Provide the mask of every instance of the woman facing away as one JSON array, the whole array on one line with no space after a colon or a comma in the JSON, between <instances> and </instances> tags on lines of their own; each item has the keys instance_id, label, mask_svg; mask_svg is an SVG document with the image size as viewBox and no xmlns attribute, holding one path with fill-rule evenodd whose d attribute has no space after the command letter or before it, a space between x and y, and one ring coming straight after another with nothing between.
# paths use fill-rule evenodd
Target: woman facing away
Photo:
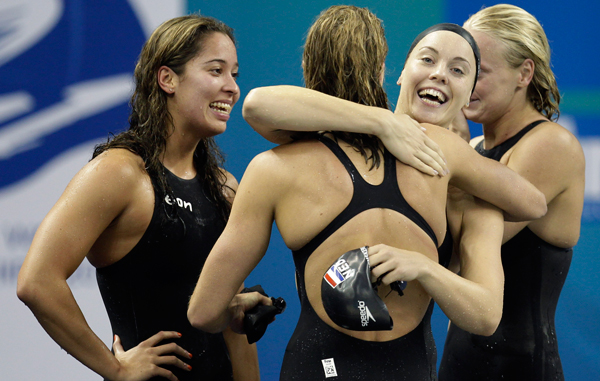
<instances>
[{"instance_id":1,"label":"woman facing away","mask_svg":"<svg viewBox=\"0 0 600 381\"><path fill-rule=\"evenodd\" d=\"M450 176L430 176L394 159L374 135L327 132L310 139L280 146L257 156L250 164L240 185L227 226L211 252L190 301L188 316L194 327L217 333L229 325L239 331L244 312L258 303L270 303L251 294L236 294L240 284L257 264L267 249L273 220L293 254L302 309L297 327L287 347L281 374L283 380L319 380L335 374L340 379L435 379L435 349L429 325L432 298L439 303L446 314L460 326L481 334L492 334L500 319L503 279L499 253L502 236L502 212L485 203L464 216L482 221L478 224L471 223L473 237L487 232L488 240L471 240L468 234L464 238L466 266L462 278L441 266L448 258L438 258L437 248L446 232L446 202L448 185L452 184L496 204L519 218L537 217L545 213L545 199L533 186L501 164L483 158L456 135L444 129L431 127L426 132L445 153ZM309 31L304 53L304 74L307 87L366 105L387 109L387 99L382 84L387 46L380 20L367 10L350 6L334 6L323 12ZM404 111L416 117L426 114L441 125L448 125L468 100L477 75L478 51L470 36L460 26L435 26L419 38L403 73L401 98ZM367 245L372 278L382 280L376 292L384 302L394 323L389 331L347 329L333 322L324 306L322 290L324 275L342 254ZM417 104L424 91L429 94L432 89L444 93L445 99L432 111ZM408 281L403 296L390 290L394 281ZM512 194L508 191L511 183L518 185ZM437 103L429 98L423 103Z\"/></svg>"},{"instance_id":2,"label":"woman facing away","mask_svg":"<svg viewBox=\"0 0 600 381\"><path fill-rule=\"evenodd\" d=\"M149 379L190 380L255 380L259 378L256 348L247 344L246 337L227 330L222 334L208 334L194 329L187 320L187 303L209 252L224 228L237 181L221 167L223 159L212 137L225 131L230 111L240 96L237 84L238 62L232 29L215 19L194 15L170 19L157 28L144 45L134 73L136 86L131 102L130 129L96 148L93 159L73 178L61 197L40 225L19 274L17 294L27 305L50 336L63 348L90 369L109 380L145 380ZM67 280L86 257L97 270L97 279L115 337L112 353L90 328L70 291Z\"/></svg>"},{"instance_id":3,"label":"woman facing away","mask_svg":"<svg viewBox=\"0 0 600 381\"><path fill-rule=\"evenodd\" d=\"M505 223L502 251L502 260L505 276L503 315L498 328L492 336L484 337L470 333L454 325L450 326L444 350L440 372L440 380L564 380L554 321L557 303L570 266L574 247L579 237L584 195L585 161L581 146L572 134L554 122L558 117L560 96L550 64L550 48L544 31L536 18L519 7L503 4L480 10L463 24L473 35L481 49L482 72L469 106L463 110L465 117L483 125L483 137L473 139L472 144L481 155L500 161L530 181L545 194L549 212L543 217L532 221L519 223Z\"/></svg>"}]
</instances>

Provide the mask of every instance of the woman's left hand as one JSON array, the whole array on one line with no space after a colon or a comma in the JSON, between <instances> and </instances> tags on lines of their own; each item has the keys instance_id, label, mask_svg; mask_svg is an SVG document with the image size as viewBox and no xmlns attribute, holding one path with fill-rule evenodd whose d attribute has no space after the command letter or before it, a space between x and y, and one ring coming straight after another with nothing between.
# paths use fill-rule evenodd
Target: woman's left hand
<instances>
[{"instance_id":1,"label":"woman's left hand","mask_svg":"<svg viewBox=\"0 0 600 381\"><path fill-rule=\"evenodd\" d=\"M411 281L417 279L424 274L426 267L431 260L420 253L391 247L383 244L373 246L369 247L369 259L371 268L371 272L373 279L380 279L385 284L390 284L395 281Z\"/></svg>"}]
</instances>

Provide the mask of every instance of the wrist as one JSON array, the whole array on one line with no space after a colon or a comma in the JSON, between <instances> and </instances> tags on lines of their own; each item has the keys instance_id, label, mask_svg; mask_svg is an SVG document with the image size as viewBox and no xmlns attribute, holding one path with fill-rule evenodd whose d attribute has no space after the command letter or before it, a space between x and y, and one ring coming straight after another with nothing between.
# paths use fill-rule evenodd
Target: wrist
<instances>
[{"instance_id":1,"label":"wrist","mask_svg":"<svg viewBox=\"0 0 600 381\"><path fill-rule=\"evenodd\" d=\"M390 133L394 122L394 114L389 110L377 107L372 107L364 106L368 107L369 111L367 117L367 123L364 124L363 128L367 134L376 136L383 141Z\"/></svg>"}]
</instances>

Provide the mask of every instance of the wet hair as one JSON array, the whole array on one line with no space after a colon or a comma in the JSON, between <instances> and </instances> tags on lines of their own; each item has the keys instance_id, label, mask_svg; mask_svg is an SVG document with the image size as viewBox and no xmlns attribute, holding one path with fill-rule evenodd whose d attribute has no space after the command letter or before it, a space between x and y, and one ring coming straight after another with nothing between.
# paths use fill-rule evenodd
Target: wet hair
<instances>
[{"instance_id":1,"label":"wet hair","mask_svg":"<svg viewBox=\"0 0 600 381\"><path fill-rule=\"evenodd\" d=\"M462 27L456 24L448 23L441 23L432 26L420 33L413 41L408 51L405 62L407 61L410 55L418 43L425 37L433 32L442 31L450 31L455 33L464 38L470 45L473 51L476 64L475 77L473 87L471 93L474 91L480 70L480 51L476 42L470 33Z\"/></svg>"},{"instance_id":2,"label":"wet hair","mask_svg":"<svg viewBox=\"0 0 600 381\"><path fill-rule=\"evenodd\" d=\"M389 109L388 99L381 83L388 48L382 23L369 9L352 6L332 6L321 13L308 32L303 57L304 82L307 88L361 104ZM380 166L380 154L383 149L380 140L373 135L338 132L331 132L334 136L347 142L363 155L366 161L373 159L371 168Z\"/></svg>"},{"instance_id":3,"label":"wet hair","mask_svg":"<svg viewBox=\"0 0 600 381\"><path fill-rule=\"evenodd\" d=\"M129 129L109 139L107 143L98 145L94 151L93 158L110 148L124 148L138 155L144 160L145 168L149 175L157 180L160 192L173 195L166 179L163 166L160 160L165 151L168 137L174 132L173 119L167 108L167 95L159 85L157 75L160 67L167 66L180 76L184 73L186 63L201 53L204 41L214 33L221 33L227 36L235 43L232 29L220 21L213 18L194 14L171 19L160 25L151 35L144 45L134 71L135 89L130 101L131 111L129 119ZM224 220L229 216L230 204L223 193L226 180L226 176L222 169L224 158L213 138L202 138L198 144L194 153L194 165L205 190L220 211Z\"/></svg>"},{"instance_id":4,"label":"wet hair","mask_svg":"<svg viewBox=\"0 0 600 381\"><path fill-rule=\"evenodd\" d=\"M484 8L469 18L465 23L465 27L482 32L499 41L505 46L504 57L509 65L514 68L518 67L527 59L533 60L535 67L533 78L527 89L527 98L539 112L549 119L554 120L558 119L560 113L559 109L560 95L550 61L551 51L545 32L536 18L521 8L506 4L500 4L488 8Z\"/></svg>"}]
</instances>

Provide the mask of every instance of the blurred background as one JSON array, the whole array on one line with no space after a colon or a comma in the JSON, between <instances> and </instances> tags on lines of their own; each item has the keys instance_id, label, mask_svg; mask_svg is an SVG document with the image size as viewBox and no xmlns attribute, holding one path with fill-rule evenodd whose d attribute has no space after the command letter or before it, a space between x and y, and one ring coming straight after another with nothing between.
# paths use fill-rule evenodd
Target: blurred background
<instances>
[{"instance_id":1,"label":"blurred background","mask_svg":"<svg viewBox=\"0 0 600 381\"><path fill-rule=\"evenodd\" d=\"M49 338L26 307L18 300L15 293L17 274L39 223L57 200L72 176L90 159L94 145L127 127L133 68L143 43L152 30L166 19L191 12L217 17L236 30L242 96L232 115L227 132L216 139L227 156L226 168L240 180L249 161L257 154L273 147L252 130L241 116L241 103L250 89L260 86L286 84L302 86L301 55L307 29L322 10L340 2L324 1L235 1L223 2L182 0L1 0L0 7L0 335L0 380L100 380L98 376L71 357ZM600 242L600 80L598 75L600 48L593 27L600 17L600 1L531 0L513 2L535 15L544 27L552 48L554 69L562 96L560 123L579 138L586 155L586 195L581 235L556 313L557 334L566 380L600 380L600 312L598 247ZM386 89L394 108L399 88L394 84L401 71L407 49L415 36L425 28L439 22L461 23L482 7L497 4L484 0L396 0L392 1L350 1L343 3L367 7L383 20L390 49L386 64ZM277 380L285 347L297 321L299 305L294 283L294 269L291 255L275 228L271 245L264 259L250 276L246 285L261 284L270 295L285 297L289 307L270 327L258 344L262 380ZM94 269L86 261L68 282L93 331L110 346L112 338L109 322L97 288ZM436 308L432 322L440 358L448 319ZM471 126L471 136L481 135L480 125Z\"/></svg>"}]
</instances>

